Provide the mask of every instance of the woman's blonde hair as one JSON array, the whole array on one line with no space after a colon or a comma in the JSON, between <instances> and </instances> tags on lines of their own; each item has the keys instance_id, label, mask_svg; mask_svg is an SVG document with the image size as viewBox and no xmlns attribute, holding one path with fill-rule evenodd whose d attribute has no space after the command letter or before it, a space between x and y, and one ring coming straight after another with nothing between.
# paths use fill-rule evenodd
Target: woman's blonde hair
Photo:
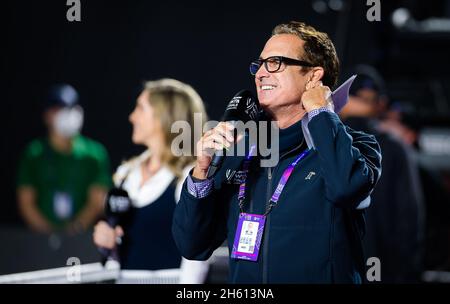
<instances>
[{"instance_id":1,"label":"woman's blonde hair","mask_svg":"<svg viewBox=\"0 0 450 304\"><path fill-rule=\"evenodd\" d=\"M146 82L144 90L148 92L148 100L154 111L154 117L160 121L165 141L165 145L162 155L162 161L177 177L181 177L184 168L195 160L194 153L195 144L193 131L194 123L194 114L199 113L202 119L201 126L207 121L207 116L203 102L198 93L189 85L174 79L165 78L158 80ZM186 121L191 127L191 151L188 155L176 156L171 152L171 143L178 134L171 132L172 124L178 121Z\"/></svg>"}]
</instances>

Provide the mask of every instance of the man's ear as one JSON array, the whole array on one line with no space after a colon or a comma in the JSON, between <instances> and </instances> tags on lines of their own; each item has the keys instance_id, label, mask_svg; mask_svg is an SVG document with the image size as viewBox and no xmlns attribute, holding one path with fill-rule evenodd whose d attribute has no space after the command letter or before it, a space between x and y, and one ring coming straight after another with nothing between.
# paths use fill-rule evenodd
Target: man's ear
<instances>
[{"instance_id":1,"label":"man's ear","mask_svg":"<svg viewBox=\"0 0 450 304\"><path fill-rule=\"evenodd\" d=\"M315 82L321 81L324 75L324 69L321 67L313 67L310 71L310 81L313 83L317 83Z\"/></svg>"}]
</instances>

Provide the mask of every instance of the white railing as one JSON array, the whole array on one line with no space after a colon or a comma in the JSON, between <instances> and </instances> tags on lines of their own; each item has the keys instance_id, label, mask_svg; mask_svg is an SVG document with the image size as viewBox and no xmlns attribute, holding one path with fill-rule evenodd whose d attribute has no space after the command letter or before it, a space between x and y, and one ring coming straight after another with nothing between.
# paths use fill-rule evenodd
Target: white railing
<instances>
[{"instance_id":1,"label":"white railing","mask_svg":"<svg viewBox=\"0 0 450 304\"><path fill-rule=\"evenodd\" d=\"M101 263L84 264L76 266L70 266L43 270L19 273L4 275L0 276L0 284L73 284L100 283L135 284L175 284L179 282L180 269L167 269L154 271L142 270L120 270L120 264L109 260L104 267Z\"/></svg>"}]
</instances>

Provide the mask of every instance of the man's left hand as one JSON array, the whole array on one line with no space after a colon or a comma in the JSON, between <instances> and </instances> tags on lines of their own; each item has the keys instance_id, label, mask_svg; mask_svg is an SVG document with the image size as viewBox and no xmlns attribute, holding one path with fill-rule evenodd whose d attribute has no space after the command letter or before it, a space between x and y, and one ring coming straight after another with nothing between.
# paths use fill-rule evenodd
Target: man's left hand
<instances>
[{"instance_id":1,"label":"man's left hand","mask_svg":"<svg viewBox=\"0 0 450 304\"><path fill-rule=\"evenodd\" d=\"M307 112L323 107L327 106L328 102L327 100L331 93L330 87L323 86L321 81L314 83L307 83L306 90L303 94L301 98L302 105Z\"/></svg>"}]
</instances>

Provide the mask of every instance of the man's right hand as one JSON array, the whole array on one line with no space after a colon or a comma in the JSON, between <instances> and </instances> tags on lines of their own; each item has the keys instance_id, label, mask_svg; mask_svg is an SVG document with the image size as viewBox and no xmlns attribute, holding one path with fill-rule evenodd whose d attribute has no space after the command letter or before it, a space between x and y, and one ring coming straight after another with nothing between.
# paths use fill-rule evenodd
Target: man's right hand
<instances>
[{"instance_id":1,"label":"man's right hand","mask_svg":"<svg viewBox=\"0 0 450 304\"><path fill-rule=\"evenodd\" d=\"M93 236L94 242L96 246L108 249L112 249L116 247L117 243L116 240L124 235L123 229L119 226L112 228L109 224L104 221L99 221L95 226Z\"/></svg>"},{"instance_id":2,"label":"man's right hand","mask_svg":"<svg viewBox=\"0 0 450 304\"><path fill-rule=\"evenodd\" d=\"M234 128L232 124L228 122L220 122L216 127L206 132L198 142L196 146L197 150L197 161L192 176L198 179L207 179L207 174L208 168L212 160L212 157L215 151L218 151L223 149L227 149L234 143L234 139L233 132ZM238 141L240 138L238 135Z\"/></svg>"}]
</instances>

